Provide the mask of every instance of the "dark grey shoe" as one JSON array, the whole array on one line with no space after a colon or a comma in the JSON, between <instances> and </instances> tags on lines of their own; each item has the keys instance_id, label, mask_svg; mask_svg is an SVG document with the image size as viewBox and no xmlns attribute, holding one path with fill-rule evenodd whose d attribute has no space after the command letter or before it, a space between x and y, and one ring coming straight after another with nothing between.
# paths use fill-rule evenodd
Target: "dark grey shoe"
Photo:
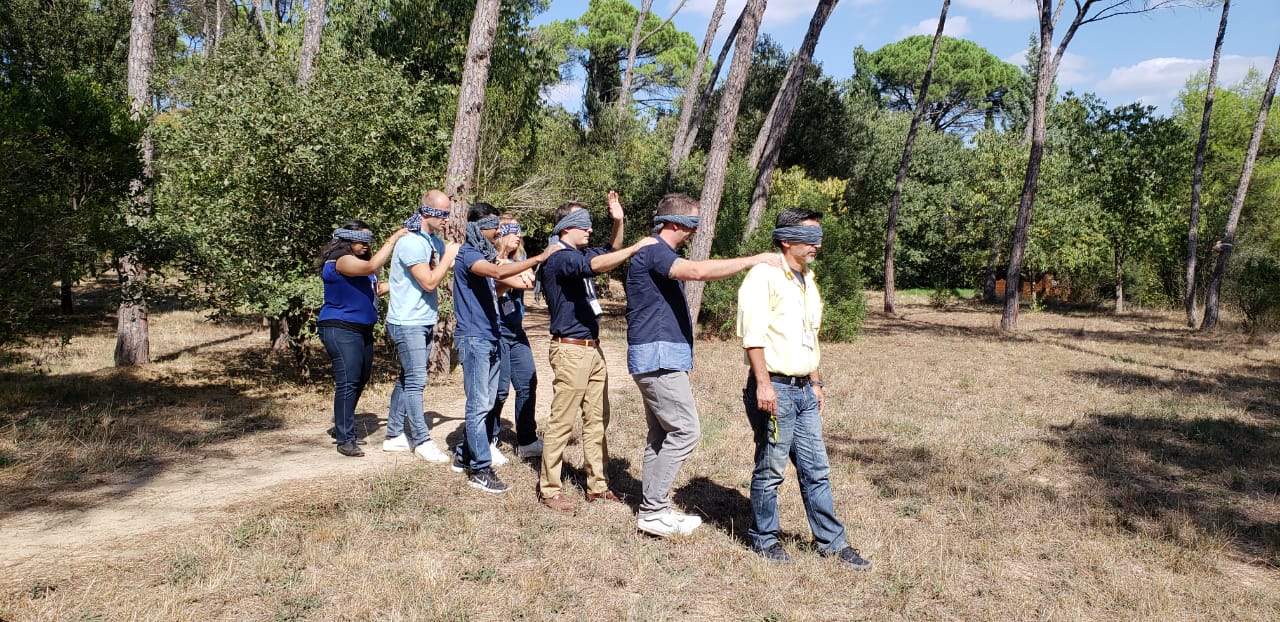
<instances>
[{"instance_id":1,"label":"dark grey shoe","mask_svg":"<svg viewBox=\"0 0 1280 622\"><path fill-rule=\"evenodd\" d=\"M337 445L337 450L340 454L351 457L360 457L364 456L364 452L359 448L355 442L349 441Z\"/></svg>"},{"instance_id":2,"label":"dark grey shoe","mask_svg":"<svg viewBox=\"0 0 1280 622\"><path fill-rule=\"evenodd\" d=\"M756 553L765 559L771 562L783 564L789 564L794 562L793 558L785 551L780 543L776 542L769 547L763 550L757 550Z\"/></svg>"},{"instance_id":3,"label":"dark grey shoe","mask_svg":"<svg viewBox=\"0 0 1280 622\"><path fill-rule=\"evenodd\" d=\"M861 557L858 551L851 547L846 547L832 556L837 558L843 564L855 570L863 571L870 570L873 566L872 562Z\"/></svg>"},{"instance_id":4,"label":"dark grey shoe","mask_svg":"<svg viewBox=\"0 0 1280 622\"><path fill-rule=\"evenodd\" d=\"M476 471L470 472L468 476L468 484L473 487L492 493L504 493L509 487L497 477L492 468L486 468Z\"/></svg>"}]
</instances>

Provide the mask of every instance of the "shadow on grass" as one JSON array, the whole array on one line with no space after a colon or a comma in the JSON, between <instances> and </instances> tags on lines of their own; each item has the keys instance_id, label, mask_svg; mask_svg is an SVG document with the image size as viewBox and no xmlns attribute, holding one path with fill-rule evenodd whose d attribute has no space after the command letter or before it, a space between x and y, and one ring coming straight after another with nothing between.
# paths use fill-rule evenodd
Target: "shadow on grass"
<instances>
[{"instance_id":1,"label":"shadow on grass","mask_svg":"<svg viewBox=\"0 0 1280 622\"><path fill-rule=\"evenodd\" d=\"M95 487L113 485L124 475L133 489L158 475L192 449L283 427L284 420L272 412L270 399L255 395L257 387L280 381L259 350L219 354L218 361L225 364L228 372L203 370L167 375L163 369L119 370L110 368L94 372L53 376L23 373L0 374L0 435L12 449L0 453L0 517L24 509L55 503L66 510L92 506L97 498L91 494L68 496L67 492L91 492Z\"/></svg>"},{"instance_id":2,"label":"shadow on grass","mask_svg":"<svg viewBox=\"0 0 1280 622\"><path fill-rule=\"evenodd\" d=\"M740 490L721 485L708 478L700 476L692 479L673 493L673 500L687 511L700 513L707 523L728 534L745 547L751 549L751 543L748 533L752 523L752 513L749 496Z\"/></svg>"},{"instance_id":3,"label":"shadow on grass","mask_svg":"<svg viewBox=\"0 0 1280 622\"><path fill-rule=\"evenodd\" d=\"M1107 369L1070 373L1072 377L1123 392L1142 391L1165 392L1188 398L1209 396L1236 408L1263 414L1280 421L1280 367L1261 365L1244 365L1217 373L1198 373L1181 370L1176 378L1170 379L1142 373Z\"/></svg>"},{"instance_id":4,"label":"shadow on grass","mask_svg":"<svg viewBox=\"0 0 1280 622\"><path fill-rule=\"evenodd\" d=\"M1190 545L1204 533L1270 565L1280 564L1280 523L1276 522L1276 495L1280 493L1280 436L1272 417L1264 424L1244 422L1234 418L1139 416L1127 412L1092 413L1081 423L1053 428L1050 443L1078 462L1092 479L1083 495L1097 497L1111 507L1120 528Z\"/></svg>"}]
</instances>

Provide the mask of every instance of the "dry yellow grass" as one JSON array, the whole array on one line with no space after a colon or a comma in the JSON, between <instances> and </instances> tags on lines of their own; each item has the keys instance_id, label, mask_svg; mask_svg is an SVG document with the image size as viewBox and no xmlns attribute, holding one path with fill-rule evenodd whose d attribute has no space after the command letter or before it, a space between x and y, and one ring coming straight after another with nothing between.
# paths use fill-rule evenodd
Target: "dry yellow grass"
<instances>
[{"instance_id":1,"label":"dry yellow grass","mask_svg":"<svg viewBox=\"0 0 1280 622\"><path fill-rule=\"evenodd\" d=\"M792 566L770 566L745 549L751 444L740 401L745 369L735 343L699 342L694 380L705 436L676 483L675 502L704 516L708 524L689 538L662 542L636 533L633 506L583 503L574 514L556 514L536 504L534 468L514 464L499 471L513 489L503 497L482 494L440 465L371 462L362 476L322 476L239 501L227 518L195 528L163 530L114 552L38 577L7 577L0 615L5 620L551 620L1160 619L1280 620L1280 465L1280 354L1275 346L1229 333L1209 337L1188 332L1170 315L1024 314L1017 336L1000 335L996 310L960 304L941 311L908 298L898 319L872 315L859 342L824 348L829 407L825 420L836 506L853 544L877 564L871 573L851 572L814 555L792 472L780 495L785 544L799 562ZM144 439L175 462L193 445L234 449L273 435L322 429L327 416L327 375L305 385L261 362L261 334L242 327L201 326L195 317L173 312L155 317L153 331L177 324L189 350L142 373L102 371L101 337L77 337L41 377L20 370L37 350L29 350L0 383L7 420L0 434L0 491L39 506L41 489L75 486L122 469L166 469L114 445ZM620 369L624 353L620 319L612 318L605 334L612 377L611 475L617 490L638 493L644 421L633 384ZM78 413L107 413L133 434L104 436L95 456L125 455L118 463L80 465L87 475L29 483L73 442L48 435L91 438L104 419ZM455 378L432 379L427 400L450 400L460 391ZM371 399L385 404L389 367L383 367ZM264 416L278 431L245 424ZM149 425L183 430L164 434L143 430ZM333 450L317 439L316 452Z\"/></svg>"}]
</instances>

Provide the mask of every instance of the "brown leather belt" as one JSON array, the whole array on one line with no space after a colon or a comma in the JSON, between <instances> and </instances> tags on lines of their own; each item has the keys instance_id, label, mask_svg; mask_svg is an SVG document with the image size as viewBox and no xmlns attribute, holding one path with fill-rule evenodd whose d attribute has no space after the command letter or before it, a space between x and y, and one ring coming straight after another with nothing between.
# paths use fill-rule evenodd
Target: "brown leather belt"
<instances>
[{"instance_id":1,"label":"brown leather belt","mask_svg":"<svg viewBox=\"0 0 1280 622\"><path fill-rule=\"evenodd\" d=\"M600 343L596 340L588 339L580 339L564 337L552 337L551 341L560 343L590 347L595 347Z\"/></svg>"}]
</instances>

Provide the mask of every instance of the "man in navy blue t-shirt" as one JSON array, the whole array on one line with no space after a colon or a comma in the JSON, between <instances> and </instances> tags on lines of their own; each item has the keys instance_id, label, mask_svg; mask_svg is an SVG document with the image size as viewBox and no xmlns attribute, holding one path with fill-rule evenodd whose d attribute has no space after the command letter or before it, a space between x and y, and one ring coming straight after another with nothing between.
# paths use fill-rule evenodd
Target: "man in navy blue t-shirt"
<instances>
[{"instance_id":1,"label":"man in navy blue t-shirt","mask_svg":"<svg viewBox=\"0 0 1280 622\"><path fill-rule=\"evenodd\" d=\"M587 248L592 226L588 210L580 203L565 203L556 210L552 247L568 249L550 257L542 270L541 284L549 308L551 337L549 359L553 372L553 396L550 415L544 431L539 490L541 503L558 511L571 511L575 505L561 493L561 471L563 455L579 410L583 418L582 436L588 501L599 499L618 500L617 495L609 490L604 473L608 454L605 433L608 423L606 367L599 343L598 315L602 313L592 282L595 276L617 267L642 248L657 242L651 238L643 238L632 246L615 251L623 242L623 210L616 192L609 191L608 201L612 227L609 247Z\"/></svg>"},{"instance_id":2,"label":"man in navy blue t-shirt","mask_svg":"<svg viewBox=\"0 0 1280 622\"><path fill-rule=\"evenodd\" d=\"M648 431L643 459L642 492L637 528L657 536L688 535L701 524L701 518L676 511L671 506L668 496L678 471L700 438L700 425L688 377L693 365L693 327L682 281L712 281L727 278L760 263L780 264L773 252L740 258L693 261L681 258L677 252L697 231L699 203L687 194L668 194L660 200L654 220L656 243L641 250L632 259L626 283L628 336L628 370L640 390L645 408Z\"/></svg>"},{"instance_id":3,"label":"man in navy blue t-shirt","mask_svg":"<svg viewBox=\"0 0 1280 622\"><path fill-rule=\"evenodd\" d=\"M466 241L458 251L454 267L454 313L457 322L454 335L463 370L466 399L464 440L456 449L452 470L467 472L469 485L493 493L505 492L507 486L493 472L490 450L489 426L485 423L496 399L499 371L499 329L495 282L518 274L543 262L560 248L550 247L540 255L521 261L498 265L494 262L498 254L492 243L499 231L498 210L488 203L474 203L469 210Z\"/></svg>"}]
</instances>

